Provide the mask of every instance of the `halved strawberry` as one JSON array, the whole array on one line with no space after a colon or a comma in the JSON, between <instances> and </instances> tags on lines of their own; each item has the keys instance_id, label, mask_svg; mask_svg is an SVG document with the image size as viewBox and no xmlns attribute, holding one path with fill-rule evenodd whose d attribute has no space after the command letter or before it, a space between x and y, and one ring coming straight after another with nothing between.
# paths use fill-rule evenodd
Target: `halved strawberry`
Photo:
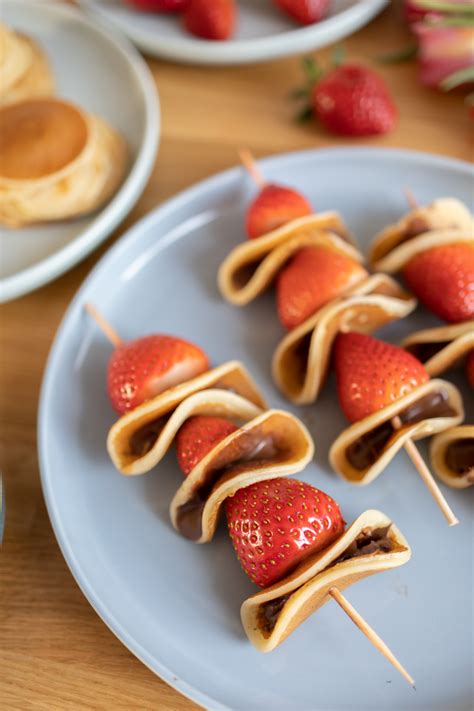
<instances>
[{"instance_id":1,"label":"halved strawberry","mask_svg":"<svg viewBox=\"0 0 474 711\"><path fill-rule=\"evenodd\" d=\"M237 429L236 425L231 421L225 418L212 416L198 415L190 418L182 425L175 439L178 463L186 477L198 463L221 441Z\"/></svg>"},{"instance_id":2,"label":"halved strawberry","mask_svg":"<svg viewBox=\"0 0 474 711\"><path fill-rule=\"evenodd\" d=\"M330 496L302 481L280 477L267 481L262 481L237 491L235 495L226 500L225 506L230 537L244 571L259 587L267 587L285 577L308 555L324 549L343 533L345 524L338 505Z\"/></svg>"},{"instance_id":3,"label":"halved strawberry","mask_svg":"<svg viewBox=\"0 0 474 711\"><path fill-rule=\"evenodd\" d=\"M309 202L302 194L291 188L275 184L266 184L261 190L249 206L246 217L246 231L250 239L259 237L299 217L311 214L315 211Z\"/></svg>"},{"instance_id":4,"label":"halved strawberry","mask_svg":"<svg viewBox=\"0 0 474 711\"><path fill-rule=\"evenodd\" d=\"M343 294L356 283L367 277L367 272L358 262L343 254L321 246L307 246L298 251L278 275L276 285L278 315L283 325L290 330L296 327L329 301Z\"/></svg>"},{"instance_id":5,"label":"halved strawberry","mask_svg":"<svg viewBox=\"0 0 474 711\"><path fill-rule=\"evenodd\" d=\"M466 373L468 382L473 389L474 387L474 349L470 351L467 357L466 364Z\"/></svg>"},{"instance_id":6,"label":"halved strawberry","mask_svg":"<svg viewBox=\"0 0 474 711\"><path fill-rule=\"evenodd\" d=\"M458 322L474 318L474 247L466 242L438 246L427 250L417 255L405 266L404 277L409 287L424 305L439 317L450 322Z\"/></svg>"},{"instance_id":7,"label":"halved strawberry","mask_svg":"<svg viewBox=\"0 0 474 711\"><path fill-rule=\"evenodd\" d=\"M295 20L302 24L312 24L321 20L327 15L330 4L330 0L274 0L275 4Z\"/></svg>"},{"instance_id":8,"label":"halved strawberry","mask_svg":"<svg viewBox=\"0 0 474 711\"><path fill-rule=\"evenodd\" d=\"M334 360L340 406L348 419L352 422L360 420L404 396L428 380L429 376L424 367L415 357L403 349L370 336L353 332L341 333L337 336L334 348Z\"/></svg>"},{"instance_id":9,"label":"halved strawberry","mask_svg":"<svg viewBox=\"0 0 474 711\"><path fill-rule=\"evenodd\" d=\"M107 379L109 396L113 407L120 415L133 409L143 402L172 387L188 380L208 370L209 365L207 355L197 346L182 339L167 335L158 334L143 337L123 344L116 348L109 360Z\"/></svg>"}]
</instances>

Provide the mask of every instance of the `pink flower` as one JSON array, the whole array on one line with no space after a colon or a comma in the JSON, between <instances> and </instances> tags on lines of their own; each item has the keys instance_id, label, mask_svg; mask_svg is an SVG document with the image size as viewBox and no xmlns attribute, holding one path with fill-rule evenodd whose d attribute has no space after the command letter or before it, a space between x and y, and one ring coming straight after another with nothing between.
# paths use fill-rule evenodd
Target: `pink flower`
<instances>
[{"instance_id":1,"label":"pink flower","mask_svg":"<svg viewBox=\"0 0 474 711\"><path fill-rule=\"evenodd\" d=\"M474 67L474 28L467 26L453 26L445 24L441 21L433 22L424 20L413 24L412 29L418 40L419 46L418 55L420 66L420 79L424 85L437 87L446 79L455 73L465 69Z\"/></svg>"}]
</instances>

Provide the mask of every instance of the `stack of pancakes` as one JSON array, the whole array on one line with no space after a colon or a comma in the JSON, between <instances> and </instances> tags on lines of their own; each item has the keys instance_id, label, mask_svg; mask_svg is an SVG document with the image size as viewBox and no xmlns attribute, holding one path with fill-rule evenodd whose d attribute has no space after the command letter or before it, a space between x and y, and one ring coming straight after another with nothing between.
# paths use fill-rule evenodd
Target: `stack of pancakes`
<instances>
[{"instance_id":1,"label":"stack of pancakes","mask_svg":"<svg viewBox=\"0 0 474 711\"><path fill-rule=\"evenodd\" d=\"M33 223L73 218L93 211L106 202L118 188L124 176L128 151L123 137L102 119L70 103L54 97L54 80L47 58L39 46L31 39L0 25L0 71L2 78L0 89L0 223L12 227L21 227Z\"/></svg>"}]
</instances>

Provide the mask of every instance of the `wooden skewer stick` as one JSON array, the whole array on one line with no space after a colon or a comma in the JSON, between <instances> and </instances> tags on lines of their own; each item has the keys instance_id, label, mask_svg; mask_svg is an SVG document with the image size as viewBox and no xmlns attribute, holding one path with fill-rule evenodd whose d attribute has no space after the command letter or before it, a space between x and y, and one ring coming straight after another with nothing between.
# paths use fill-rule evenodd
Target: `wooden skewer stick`
<instances>
[{"instance_id":1,"label":"wooden skewer stick","mask_svg":"<svg viewBox=\"0 0 474 711\"><path fill-rule=\"evenodd\" d=\"M413 688L416 688L414 680L385 643L368 623L364 619L339 590L337 587L331 587L328 592L331 597L338 603L343 610L360 630L376 648L397 670Z\"/></svg>"},{"instance_id":2,"label":"wooden skewer stick","mask_svg":"<svg viewBox=\"0 0 474 711\"><path fill-rule=\"evenodd\" d=\"M412 440L408 439L404 445L406 451L429 491L444 515L449 525L452 526L459 524L459 520L457 519L443 495L426 464ZM402 426L402 422L397 415L391 421L392 426L397 430Z\"/></svg>"},{"instance_id":3,"label":"wooden skewer stick","mask_svg":"<svg viewBox=\"0 0 474 711\"><path fill-rule=\"evenodd\" d=\"M98 311L92 303L87 302L84 307L88 314L92 317L99 327L110 341L116 348L122 344L122 340L114 329Z\"/></svg>"},{"instance_id":4,"label":"wooden skewer stick","mask_svg":"<svg viewBox=\"0 0 474 711\"><path fill-rule=\"evenodd\" d=\"M266 181L263 175L259 169L254 159L252 153L248 149L244 148L239 150L239 156L242 163L257 185L261 188L265 187Z\"/></svg>"},{"instance_id":5,"label":"wooden skewer stick","mask_svg":"<svg viewBox=\"0 0 474 711\"><path fill-rule=\"evenodd\" d=\"M415 445L413 441L410 439L405 442L405 448L411 460L425 484L441 510L450 526L459 525L459 520L457 519L443 495L426 464ZM404 191L408 204L412 210L418 208L418 202L411 189L407 188ZM392 419L392 425L397 431L402 425L400 418L397 416Z\"/></svg>"},{"instance_id":6,"label":"wooden skewer stick","mask_svg":"<svg viewBox=\"0 0 474 711\"><path fill-rule=\"evenodd\" d=\"M409 188L405 188L404 192L408 203L410 208L413 210L417 208L418 207L418 203L415 197L413 192Z\"/></svg>"}]
</instances>

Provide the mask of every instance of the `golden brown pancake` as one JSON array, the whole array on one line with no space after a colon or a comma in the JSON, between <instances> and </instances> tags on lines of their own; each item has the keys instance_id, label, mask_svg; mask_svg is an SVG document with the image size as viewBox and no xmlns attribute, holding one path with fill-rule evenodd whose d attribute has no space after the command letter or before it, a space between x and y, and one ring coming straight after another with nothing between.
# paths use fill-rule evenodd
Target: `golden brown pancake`
<instances>
[{"instance_id":1,"label":"golden brown pancake","mask_svg":"<svg viewBox=\"0 0 474 711\"><path fill-rule=\"evenodd\" d=\"M0 104L12 103L30 98L50 96L54 94L54 78L46 55L37 43L28 36L18 33L0 24L0 74L2 78L0 85Z\"/></svg>"},{"instance_id":2,"label":"golden brown pancake","mask_svg":"<svg viewBox=\"0 0 474 711\"><path fill-rule=\"evenodd\" d=\"M0 176L17 180L36 179L59 171L76 159L84 148L87 141L87 124L85 118L74 106L63 102L37 99L9 105L0 111Z\"/></svg>"},{"instance_id":3,"label":"golden brown pancake","mask_svg":"<svg viewBox=\"0 0 474 711\"><path fill-rule=\"evenodd\" d=\"M53 98L34 99L0 107L0 222L14 228L38 222L68 219L91 212L99 207L116 191L125 173L127 151L124 138L102 119L68 102Z\"/></svg>"}]
</instances>

